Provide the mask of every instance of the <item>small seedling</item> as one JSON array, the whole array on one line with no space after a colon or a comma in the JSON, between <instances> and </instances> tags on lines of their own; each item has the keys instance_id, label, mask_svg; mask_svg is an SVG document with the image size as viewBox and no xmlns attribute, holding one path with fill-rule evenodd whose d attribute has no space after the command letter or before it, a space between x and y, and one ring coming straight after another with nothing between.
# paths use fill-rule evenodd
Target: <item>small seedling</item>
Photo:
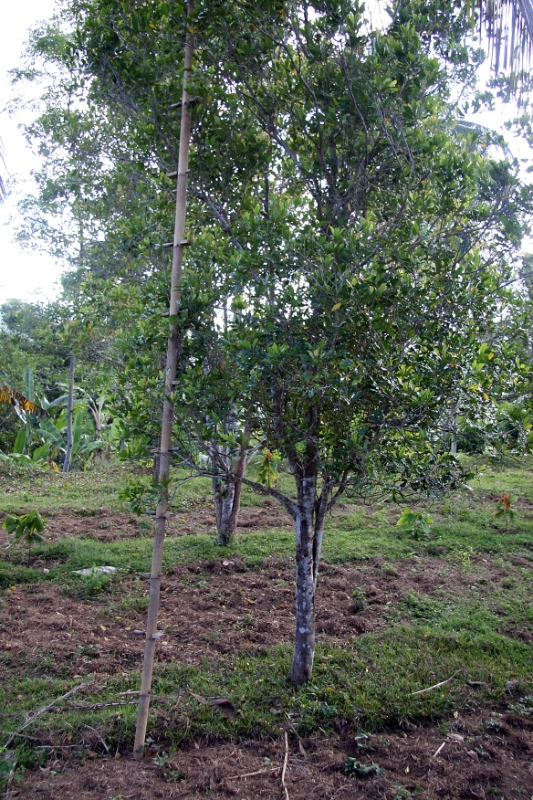
<instances>
[{"instance_id":1,"label":"small seedling","mask_svg":"<svg viewBox=\"0 0 533 800\"><path fill-rule=\"evenodd\" d=\"M515 520L516 513L511 507L513 502L516 502L517 497L511 497L509 493L503 493L498 499L495 505L495 510L492 516L494 520L504 517L507 529L509 522Z\"/></svg>"},{"instance_id":2,"label":"small seedling","mask_svg":"<svg viewBox=\"0 0 533 800\"><path fill-rule=\"evenodd\" d=\"M365 764L354 758L350 757L344 763L344 770L346 774L353 774L363 778L375 777L379 777L383 770L377 763Z\"/></svg>"},{"instance_id":3,"label":"small seedling","mask_svg":"<svg viewBox=\"0 0 533 800\"><path fill-rule=\"evenodd\" d=\"M362 589L358 588L354 589L352 593L353 603L352 609L354 613L357 613L364 610L366 606L366 597L365 593Z\"/></svg>"},{"instance_id":4,"label":"small seedling","mask_svg":"<svg viewBox=\"0 0 533 800\"><path fill-rule=\"evenodd\" d=\"M270 488L274 487L279 476L277 467L280 460L280 455L267 449L263 454L263 458L258 473L259 481Z\"/></svg>"},{"instance_id":5,"label":"small seedling","mask_svg":"<svg viewBox=\"0 0 533 800\"><path fill-rule=\"evenodd\" d=\"M43 540L40 534L44 529L46 522L41 516L38 511L34 510L26 514L20 515L9 514L4 521L2 527L6 530L9 535L13 535L16 541L24 540L28 546L28 567L30 566L31 560L31 548L32 544Z\"/></svg>"},{"instance_id":6,"label":"small seedling","mask_svg":"<svg viewBox=\"0 0 533 800\"><path fill-rule=\"evenodd\" d=\"M410 508L405 508L395 526L400 528L406 533L416 540L426 537L430 534L431 527L433 520L429 515L422 512L413 512Z\"/></svg>"}]
</instances>

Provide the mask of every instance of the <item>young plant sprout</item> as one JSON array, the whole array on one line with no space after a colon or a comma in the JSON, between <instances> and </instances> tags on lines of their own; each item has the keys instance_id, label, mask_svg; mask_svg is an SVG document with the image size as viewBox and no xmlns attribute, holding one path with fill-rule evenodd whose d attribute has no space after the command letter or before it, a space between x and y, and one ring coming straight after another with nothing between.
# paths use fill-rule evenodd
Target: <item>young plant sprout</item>
<instances>
[{"instance_id":1,"label":"young plant sprout","mask_svg":"<svg viewBox=\"0 0 533 800\"><path fill-rule=\"evenodd\" d=\"M31 560L31 548L32 544L43 541L40 535L47 523L38 512L34 510L26 514L20 515L8 514L2 525L9 535L13 535L17 542L22 540L28 544L28 567L30 566Z\"/></svg>"}]
</instances>

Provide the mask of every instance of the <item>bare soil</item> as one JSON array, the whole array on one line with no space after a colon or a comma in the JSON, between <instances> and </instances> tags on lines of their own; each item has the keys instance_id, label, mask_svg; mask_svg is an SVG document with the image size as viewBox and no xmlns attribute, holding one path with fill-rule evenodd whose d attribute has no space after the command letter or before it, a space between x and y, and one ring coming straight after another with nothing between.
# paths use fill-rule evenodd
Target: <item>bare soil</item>
<instances>
[{"instance_id":1,"label":"bare soil","mask_svg":"<svg viewBox=\"0 0 533 800\"><path fill-rule=\"evenodd\" d=\"M254 798L302 800L372 799L399 800L413 796L425 800L440 800L444 798L530 798L533 791L533 722L512 715L494 714L454 719L454 732L445 734L434 728L412 728L408 731L370 736L362 750L356 743L353 732L332 736L321 735L300 740L289 736L285 778L286 796L280 783L286 753L284 740L217 744L195 743L182 749L160 767L148 753L140 764L127 755L99 758L90 750L88 759L57 761L40 771L26 774L10 796L39 800L102 798L109 800L148 800L161 797L173 797L185 800L207 796L216 800L234 797L245 800ZM371 769L367 778L346 771L350 758ZM373 765L377 764L381 772L378 776Z\"/></svg>"},{"instance_id":2,"label":"bare soil","mask_svg":"<svg viewBox=\"0 0 533 800\"><path fill-rule=\"evenodd\" d=\"M262 571L247 571L244 558L235 553L231 558L176 566L163 577L159 627L165 634L158 646L158 660L178 661L192 665L207 657L217 659L219 654L245 652L252 655L260 649L292 640L294 632L294 571L290 565L281 565L273 558L265 559ZM94 672L110 674L139 668L144 648L145 603L147 594L147 580L129 576L120 578L95 598L82 602L63 592L69 588L47 583L16 587L7 593L0 617L7 621L0 639L0 649L11 652L10 666L38 674L51 674L67 665L72 674L81 676ZM323 564L317 595L317 631L319 640L340 646L363 633L379 630L387 624L391 614L399 615L398 602L414 592L430 596L455 596L469 590L473 575L439 559L426 558L406 561L394 568L378 559L366 562L362 568ZM479 561L475 575L488 590L508 575L508 570ZM524 640L530 633L518 629L504 633Z\"/></svg>"},{"instance_id":3,"label":"bare soil","mask_svg":"<svg viewBox=\"0 0 533 800\"><path fill-rule=\"evenodd\" d=\"M47 541L54 541L64 537L70 538L89 537L106 543L121 539L147 535L147 527L151 526L150 517L138 517L130 513L117 513L104 506L97 510L73 509L65 508L57 512L50 512L46 514L47 525L44 536ZM243 532L267 528L293 528L294 524L289 514L275 501L268 498L263 500L261 506L241 507L236 532ZM216 534L216 522L213 508L203 502L202 507L170 513L167 529L168 536L173 536L201 534ZM7 543L8 539L6 532L0 528L0 544ZM0 523L4 516L0 512Z\"/></svg>"},{"instance_id":4,"label":"bare soil","mask_svg":"<svg viewBox=\"0 0 533 800\"><path fill-rule=\"evenodd\" d=\"M368 738L358 747L354 730L341 730L335 735L322 734L299 740L290 732L285 783L289 800L356 798L399 800L412 796L426 800L441 798L533 798L533 721L504 712L503 708L450 720L439 727L407 727ZM286 751L284 740L187 744L163 765L155 763L157 753L147 753L142 763L133 762L127 752L105 753L99 733L88 730L85 745L90 748L83 760L72 758L67 747L61 757L11 783L10 798L140 800L162 797L197 798L287 798L280 783ZM229 558L174 567L163 578L160 627L165 634L158 648L158 659L194 665L204 658L218 659L220 653L254 652L293 639L294 572L291 566L270 557L259 571L249 571L243 558L236 553ZM136 576L122 576L97 597L82 602L52 582L18 587L6 593L1 616L10 623L3 628L0 647L7 652L10 674L42 675L66 670L73 678L96 672L101 676L139 669L144 645L146 581ZM340 646L365 632L378 630L399 614L398 603L412 593L442 597L467 593L475 579L488 593L511 572L485 558L473 558L471 572L437 558L411 558L393 566L376 557L360 568L323 564L317 599L318 638ZM100 517L55 516L51 535L77 535L91 529L96 536L135 535L136 519L102 510ZM347 759L354 759L364 766L379 765L368 777L346 773ZM264 527L264 509L248 509L241 521L259 526ZM185 515L198 530L199 515ZM516 566L531 566L530 560L515 558ZM96 527L108 519L113 527ZM505 631L520 638L520 631ZM116 532L117 520L124 526Z\"/></svg>"}]
</instances>

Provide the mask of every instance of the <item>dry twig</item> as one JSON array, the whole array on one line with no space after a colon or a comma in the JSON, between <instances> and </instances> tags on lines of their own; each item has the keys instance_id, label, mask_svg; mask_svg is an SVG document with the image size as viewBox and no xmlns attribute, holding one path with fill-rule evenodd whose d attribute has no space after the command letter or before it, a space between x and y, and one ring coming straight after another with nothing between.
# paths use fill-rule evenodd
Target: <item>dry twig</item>
<instances>
[{"instance_id":1,"label":"dry twig","mask_svg":"<svg viewBox=\"0 0 533 800\"><path fill-rule=\"evenodd\" d=\"M103 746L107 754L108 752L109 754L109 749L101 735L91 726L86 724L83 726L94 732Z\"/></svg>"},{"instance_id":2,"label":"dry twig","mask_svg":"<svg viewBox=\"0 0 533 800\"><path fill-rule=\"evenodd\" d=\"M446 741L444 741L439 747L433 755L430 760L432 760L438 756L439 754L443 749L445 747Z\"/></svg>"},{"instance_id":3,"label":"dry twig","mask_svg":"<svg viewBox=\"0 0 533 800\"><path fill-rule=\"evenodd\" d=\"M451 677L443 681L429 687L410 693L410 696L420 695L441 687L445 685L451 681L456 677L457 673L454 673Z\"/></svg>"},{"instance_id":4,"label":"dry twig","mask_svg":"<svg viewBox=\"0 0 533 800\"><path fill-rule=\"evenodd\" d=\"M281 777L281 785L284 791L285 795L285 800L290 800L288 791L286 785L285 780L285 776L288 763L289 748L288 747L288 734L289 733L285 732L285 755L284 760Z\"/></svg>"},{"instance_id":5,"label":"dry twig","mask_svg":"<svg viewBox=\"0 0 533 800\"><path fill-rule=\"evenodd\" d=\"M54 700L48 704L38 709L28 716L24 724L16 731L10 734L9 738L4 745L4 748L7 749L13 740L24 730L39 718L44 713L48 711L59 702L74 694L90 685L94 680L94 678L84 684L80 684Z\"/></svg>"},{"instance_id":6,"label":"dry twig","mask_svg":"<svg viewBox=\"0 0 533 800\"><path fill-rule=\"evenodd\" d=\"M273 767L272 769L264 769L253 772L237 775L225 777L225 781L230 780L240 779L257 776L257 775L275 773L279 770Z\"/></svg>"},{"instance_id":7,"label":"dry twig","mask_svg":"<svg viewBox=\"0 0 533 800\"><path fill-rule=\"evenodd\" d=\"M122 706L131 705L135 705L139 702L136 698L129 701L125 701L102 703L84 704L86 703L71 703L64 706L64 708L68 709L83 710L95 710L104 708Z\"/></svg>"}]
</instances>

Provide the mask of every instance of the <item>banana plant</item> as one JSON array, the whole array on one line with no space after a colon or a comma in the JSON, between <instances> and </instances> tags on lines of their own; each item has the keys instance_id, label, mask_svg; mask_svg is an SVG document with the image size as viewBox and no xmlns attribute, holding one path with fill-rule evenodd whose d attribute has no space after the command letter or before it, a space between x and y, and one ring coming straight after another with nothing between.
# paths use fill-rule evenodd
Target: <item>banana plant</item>
<instances>
[{"instance_id":1,"label":"banana plant","mask_svg":"<svg viewBox=\"0 0 533 800\"><path fill-rule=\"evenodd\" d=\"M78 461L85 463L89 460L93 452L101 448L103 443L101 439L91 440L86 429L88 420L85 401L76 401L74 408L74 416L72 434L73 440L71 457L73 462ZM43 420L36 432L51 449L53 457L59 453L64 454L66 449L66 412L63 408L58 417L54 419L50 417Z\"/></svg>"},{"instance_id":2,"label":"banana plant","mask_svg":"<svg viewBox=\"0 0 533 800\"><path fill-rule=\"evenodd\" d=\"M32 465L42 465L47 461L51 447L49 441L42 444L33 450L30 455L28 451L27 430L21 429L18 433L13 447L13 451L8 454L0 453L0 461L12 461Z\"/></svg>"}]
</instances>

